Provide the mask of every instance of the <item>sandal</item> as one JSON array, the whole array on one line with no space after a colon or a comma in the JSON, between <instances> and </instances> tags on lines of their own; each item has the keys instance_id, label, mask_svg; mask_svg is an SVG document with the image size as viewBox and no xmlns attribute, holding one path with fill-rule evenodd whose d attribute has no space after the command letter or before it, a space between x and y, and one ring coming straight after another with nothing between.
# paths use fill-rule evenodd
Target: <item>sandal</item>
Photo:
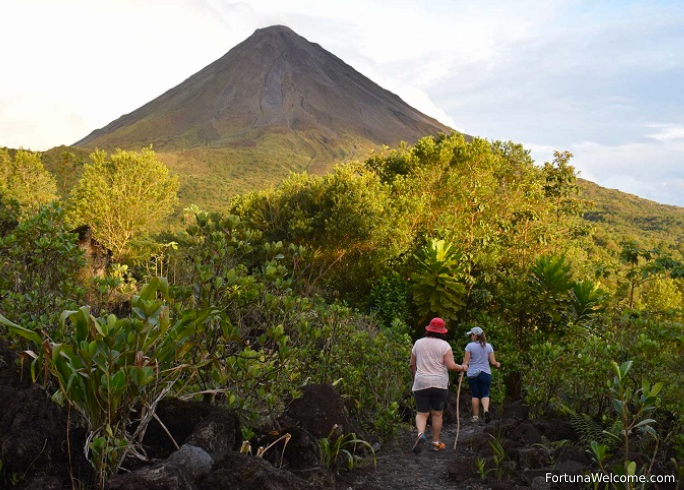
<instances>
[{"instance_id":1,"label":"sandal","mask_svg":"<svg viewBox=\"0 0 684 490\"><path fill-rule=\"evenodd\" d=\"M442 442L433 442L432 444L431 451L436 452L441 451L445 449L445 444Z\"/></svg>"},{"instance_id":2,"label":"sandal","mask_svg":"<svg viewBox=\"0 0 684 490\"><path fill-rule=\"evenodd\" d=\"M426 442L426 438L424 434L423 433L419 433L417 438L412 448L412 452L417 454L417 453L421 453L423 444Z\"/></svg>"}]
</instances>

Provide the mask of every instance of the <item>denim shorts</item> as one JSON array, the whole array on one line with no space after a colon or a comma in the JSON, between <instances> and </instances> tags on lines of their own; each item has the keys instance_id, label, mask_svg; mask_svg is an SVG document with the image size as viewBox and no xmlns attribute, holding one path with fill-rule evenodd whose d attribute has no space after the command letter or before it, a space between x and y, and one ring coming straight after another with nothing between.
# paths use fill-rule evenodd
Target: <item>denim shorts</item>
<instances>
[{"instance_id":1,"label":"denim shorts","mask_svg":"<svg viewBox=\"0 0 684 490\"><path fill-rule=\"evenodd\" d=\"M431 411L443 411L448 397L448 389L431 388L419 390L413 392L416 403L417 411L421 413L427 413Z\"/></svg>"},{"instance_id":2,"label":"denim shorts","mask_svg":"<svg viewBox=\"0 0 684 490\"><path fill-rule=\"evenodd\" d=\"M492 375L483 371L481 371L477 376L472 378L468 377L468 382L470 387L472 398L480 398L489 397L490 389L492 381Z\"/></svg>"}]
</instances>

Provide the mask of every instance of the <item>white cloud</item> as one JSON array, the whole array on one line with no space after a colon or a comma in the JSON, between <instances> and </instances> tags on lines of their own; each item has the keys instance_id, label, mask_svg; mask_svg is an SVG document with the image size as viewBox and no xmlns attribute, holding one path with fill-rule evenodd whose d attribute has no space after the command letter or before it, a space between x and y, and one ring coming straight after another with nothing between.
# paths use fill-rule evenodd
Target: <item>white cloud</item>
<instances>
[{"instance_id":1,"label":"white cloud","mask_svg":"<svg viewBox=\"0 0 684 490\"><path fill-rule=\"evenodd\" d=\"M575 156L572 162L582 173L582 177L609 188L614 188L666 204L684 205L684 195L682 191L682 158L684 154L684 140L671 140L664 143L659 142L647 143L632 143L620 145L604 145L594 142L585 142L570 146L570 150Z\"/></svg>"},{"instance_id":2,"label":"white cloud","mask_svg":"<svg viewBox=\"0 0 684 490\"><path fill-rule=\"evenodd\" d=\"M668 142L674 140L684 140L684 126L680 125L672 124L649 124L647 127L659 130L658 132L646 135L650 138L663 142Z\"/></svg>"}]
</instances>

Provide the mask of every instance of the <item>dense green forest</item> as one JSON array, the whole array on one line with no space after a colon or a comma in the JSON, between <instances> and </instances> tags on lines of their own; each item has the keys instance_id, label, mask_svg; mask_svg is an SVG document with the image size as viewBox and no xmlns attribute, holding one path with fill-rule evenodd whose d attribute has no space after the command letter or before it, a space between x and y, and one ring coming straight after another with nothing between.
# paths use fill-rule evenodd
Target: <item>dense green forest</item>
<instances>
[{"instance_id":1,"label":"dense green forest","mask_svg":"<svg viewBox=\"0 0 684 490\"><path fill-rule=\"evenodd\" d=\"M401 422L401 406L411 403L408 364L412 342L433 315L447 319L453 352L463 352L465 332L475 324L484 327L504 367L494 386L493 401L500 404L523 397L535 416L562 413L574 419L598 469L649 474L653 464L633 465L633 446L682 476L684 464L684 278L682 209L646 202L578 180L568 152L556 152L554 161L538 167L521 145L443 134L373 156L364 162L344 163L327 175L292 174L274 188L240 195L222 205L223 215L193 206L177 209L178 181L148 148L138 152L94 153L85 165L73 163L84 157L63 149L45 158L53 172L63 162L64 174L46 172L39 154L1 151L0 208L0 338L15 350L31 352L34 376L81 416L89 431L89 455L102 482L117 470L125 456L142 449L130 422L140 415L132 408L142 405L152 409L161 397L208 400L238 410L247 429L269 427L305 383L335 383L352 414L368 432L389 439ZM72 230L87 222L97 240L113 252L113 261L104 275L94 276Z\"/></svg>"}]
</instances>

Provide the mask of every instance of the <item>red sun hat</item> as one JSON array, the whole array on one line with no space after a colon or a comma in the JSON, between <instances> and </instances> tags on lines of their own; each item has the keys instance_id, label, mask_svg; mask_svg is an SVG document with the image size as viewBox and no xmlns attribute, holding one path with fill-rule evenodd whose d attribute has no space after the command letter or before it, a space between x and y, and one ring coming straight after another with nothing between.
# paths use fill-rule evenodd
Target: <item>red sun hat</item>
<instances>
[{"instance_id":1,"label":"red sun hat","mask_svg":"<svg viewBox=\"0 0 684 490\"><path fill-rule=\"evenodd\" d=\"M428 326L424 327L426 331L439 334L446 334L447 330L445 326L445 323L443 319L436 317L431 320Z\"/></svg>"}]
</instances>

